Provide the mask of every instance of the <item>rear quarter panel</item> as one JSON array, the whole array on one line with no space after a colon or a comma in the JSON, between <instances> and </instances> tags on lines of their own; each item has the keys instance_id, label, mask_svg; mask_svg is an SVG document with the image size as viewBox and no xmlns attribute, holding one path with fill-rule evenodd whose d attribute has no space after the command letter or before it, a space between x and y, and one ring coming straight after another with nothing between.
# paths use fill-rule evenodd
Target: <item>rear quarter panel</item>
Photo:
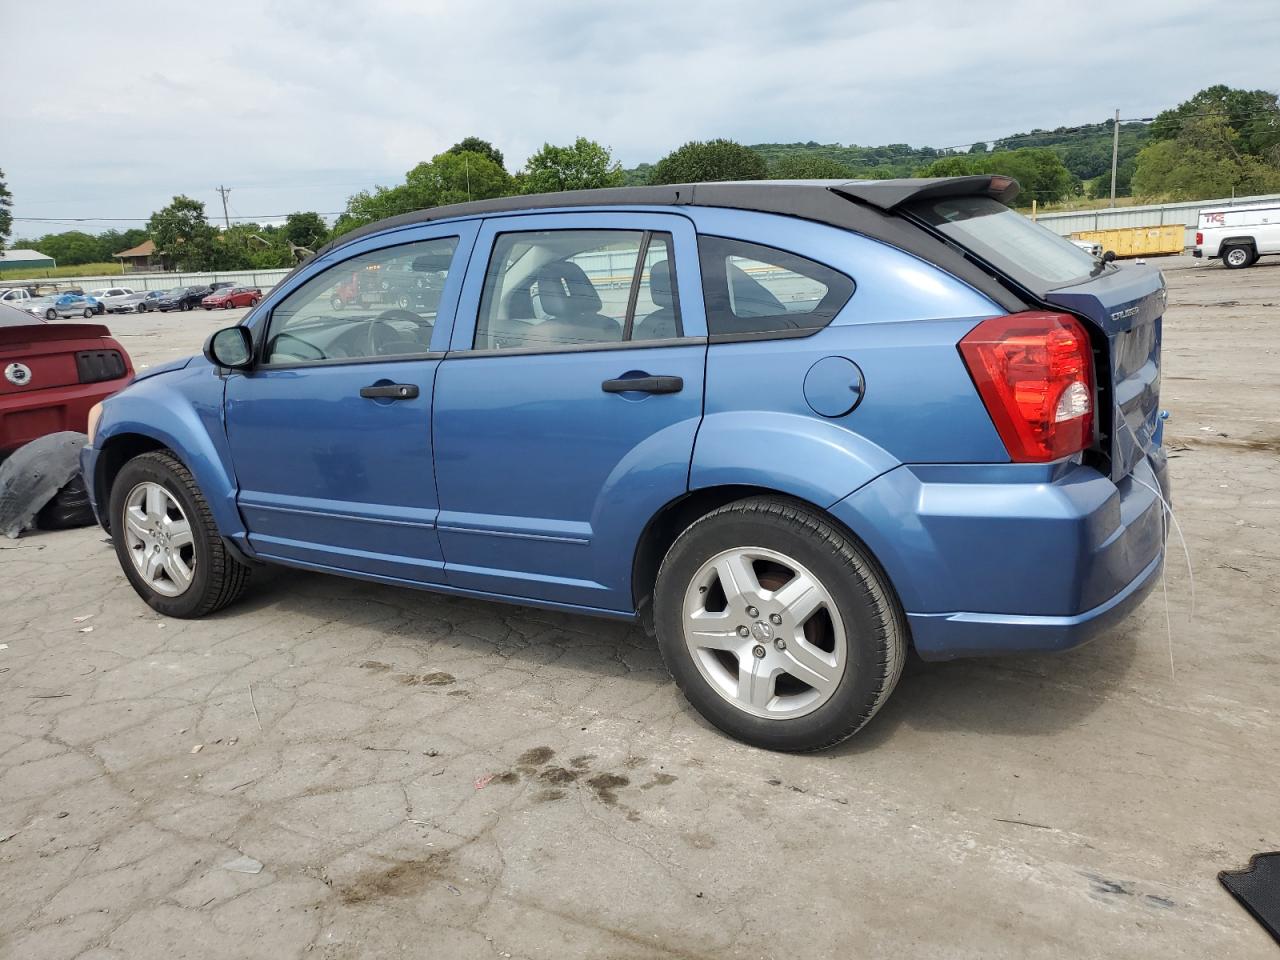
<instances>
[{"instance_id":1,"label":"rear quarter panel","mask_svg":"<svg viewBox=\"0 0 1280 960\"><path fill-rule=\"evenodd\" d=\"M980 320L1003 312L992 301L938 268L880 242L845 231L791 218L738 211L694 209L699 232L743 239L796 253L838 269L854 279L856 288L849 302L826 329L807 337L711 344L708 351L705 413L694 450L690 488L746 483L778 490L826 507L902 462L1008 462L1008 458L955 347L958 340ZM814 363L828 356L846 357L861 369L864 381L863 399L852 412L835 418L817 415L804 397L805 376Z\"/></svg>"}]
</instances>

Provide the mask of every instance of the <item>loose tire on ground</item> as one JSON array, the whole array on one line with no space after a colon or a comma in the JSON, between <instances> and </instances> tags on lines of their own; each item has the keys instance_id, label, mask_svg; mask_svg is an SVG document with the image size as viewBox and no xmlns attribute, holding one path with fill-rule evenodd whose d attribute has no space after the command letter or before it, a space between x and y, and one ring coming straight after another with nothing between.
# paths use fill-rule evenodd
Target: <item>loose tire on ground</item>
<instances>
[{"instance_id":1,"label":"loose tire on ground","mask_svg":"<svg viewBox=\"0 0 1280 960\"><path fill-rule=\"evenodd\" d=\"M135 457L121 468L111 489L109 511L113 542L122 569L137 593L152 608L165 615L180 618L197 618L213 612L233 602L241 596L249 580L250 568L235 559L221 540L207 503L191 473L176 457L166 451L153 451ZM136 567L127 547L125 508L130 492L146 482L159 484L176 500L190 526L194 558L191 582L185 591L175 596L163 596L148 585Z\"/></svg>"},{"instance_id":2,"label":"loose tire on ground","mask_svg":"<svg viewBox=\"0 0 1280 960\"><path fill-rule=\"evenodd\" d=\"M692 706L715 726L738 739L763 748L785 751L811 751L833 746L855 733L875 715L898 681L906 654L908 632L901 608L884 572L860 543L808 505L782 497L754 497L723 506L696 521L677 538L661 564L654 595L655 624L660 651L672 675ZM809 688L796 678L805 672L779 674L767 681L763 700L741 697L745 679L733 680L747 655L759 658L751 670L789 669L787 657L812 656L811 629L818 623L814 644L821 644L822 616L834 638L828 657L836 663L823 683ZM714 566L739 554L748 556L747 597L754 576L760 599L734 603ZM806 609L813 600L788 606L781 599L794 597L807 582L816 582L825 601L808 622L784 615ZM746 629L741 655L694 648L704 641L687 639L686 623L692 636L724 635L728 646ZM722 624L710 598L718 588L730 618ZM717 630L707 628L711 621L686 618L691 610L695 617L713 617ZM793 589L788 592L787 565L794 576ZM705 587L709 566L716 570Z\"/></svg>"}]
</instances>

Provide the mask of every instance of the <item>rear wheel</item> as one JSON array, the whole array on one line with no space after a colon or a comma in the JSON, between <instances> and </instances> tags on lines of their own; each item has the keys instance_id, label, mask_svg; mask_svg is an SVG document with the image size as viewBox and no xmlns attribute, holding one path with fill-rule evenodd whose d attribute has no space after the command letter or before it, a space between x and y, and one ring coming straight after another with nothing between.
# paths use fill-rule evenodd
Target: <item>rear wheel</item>
<instances>
[{"instance_id":1,"label":"rear wheel","mask_svg":"<svg viewBox=\"0 0 1280 960\"><path fill-rule=\"evenodd\" d=\"M762 496L727 505L698 520L678 537L663 562L656 585L654 605L659 647L672 675L694 708L721 730L750 744L776 750L803 751L829 747L851 736L877 712L897 682L905 655L907 631L887 579L861 545L807 506L786 499Z\"/></svg>"},{"instance_id":2,"label":"rear wheel","mask_svg":"<svg viewBox=\"0 0 1280 960\"><path fill-rule=\"evenodd\" d=\"M46 310L45 315L46 320L51 321L56 320L58 315L55 309L49 308L51 309Z\"/></svg>"},{"instance_id":3,"label":"rear wheel","mask_svg":"<svg viewBox=\"0 0 1280 960\"><path fill-rule=\"evenodd\" d=\"M179 307L181 311L189 311L191 308L191 304L184 300L180 303Z\"/></svg>"},{"instance_id":4,"label":"rear wheel","mask_svg":"<svg viewBox=\"0 0 1280 960\"><path fill-rule=\"evenodd\" d=\"M143 313L147 312L149 308L145 302L139 302L136 307L136 311L139 313Z\"/></svg>"},{"instance_id":5,"label":"rear wheel","mask_svg":"<svg viewBox=\"0 0 1280 960\"><path fill-rule=\"evenodd\" d=\"M1243 245L1229 247L1222 252L1223 265L1229 269L1239 269L1251 266L1256 261L1256 253L1252 247Z\"/></svg>"},{"instance_id":6,"label":"rear wheel","mask_svg":"<svg viewBox=\"0 0 1280 960\"><path fill-rule=\"evenodd\" d=\"M183 464L167 452L157 451L140 455L122 466L112 488L109 506L114 545L122 569L139 596L154 609L166 615L181 618L196 618L212 612L236 600L247 586L250 570L231 555L220 537L207 504L192 475Z\"/></svg>"},{"instance_id":7,"label":"rear wheel","mask_svg":"<svg viewBox=\"0 0 1280 960\"><path fill-rule=\"evenodd\" d=\"M92 318L94 315L94 310L91 308L85 307L82 313L83 318L88 319Z\"/></svg>"}]
</instances>

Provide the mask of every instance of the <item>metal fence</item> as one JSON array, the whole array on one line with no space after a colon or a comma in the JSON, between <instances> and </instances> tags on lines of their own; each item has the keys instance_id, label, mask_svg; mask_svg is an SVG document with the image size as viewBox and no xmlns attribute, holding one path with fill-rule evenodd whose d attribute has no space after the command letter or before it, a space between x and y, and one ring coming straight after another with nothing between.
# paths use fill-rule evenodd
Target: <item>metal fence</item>
<instances>
[{"instance_id":1,"label":"metal fence","mask_svg":"<svg viewBox=\"0 0 1280 960\"><path fill-rule=\"evenodd\" d=\"M26 284L55 284L59 287L77 286L85 290L114 287L126 287L135 291L164 290L182 286L201 286L220 281L226 281L238 286L253 286L261 288L265 293L289 273L290 269L236 271L164 273L133 273L109 276L34 278L26 280L19 278L5 278L3 286L20 286Z\"/></svg>"},{"instance_id":2,"label":"metal fence","mask_svg":"<svg viewBox=\"0 0 1280 960\"><path fill-rule=\"evenodd\" d=\"M1181 224L1185 227L1184 248L1192 247L1201 209L1243 205L1280 200L1280 194L1266 195L1111 208L1094 210L1038 214L1037 221L1056 233L1066 237L1076 232Z\"/></svg>"}]
</instances>

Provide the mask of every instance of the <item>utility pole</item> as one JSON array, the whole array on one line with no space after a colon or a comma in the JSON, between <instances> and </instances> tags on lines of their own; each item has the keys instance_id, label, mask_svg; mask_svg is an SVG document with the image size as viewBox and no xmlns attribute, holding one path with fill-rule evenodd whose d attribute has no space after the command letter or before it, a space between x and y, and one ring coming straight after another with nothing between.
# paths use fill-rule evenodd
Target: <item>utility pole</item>
<instances>
[{"instance_id":1,"label":"utility pole","mask_svg":"<svg viewBox=\"0 0 1280 960\"><path fill-rule=\"evenodd\" d=\"M1115 119L1113 131L1113 148L1111 168L1110 201L1110 206L1114 209L1116 198L1116 184L1118 160L1119 129L1120 117L1120 112L1118 108L1115 111Z\"/></svg>"},{"instance_id":2,"label":"utility pole","mask_svg":"<svg viewBox=\"0 0 1280 960\"><path fill-rule=\"evenodd\" d=\"M227 200L231 189L220 185L217 189L221 197L224 213L224 219L225 225L228 231L230 227ZM1113 188L1113 200L1114 198L1114 186Z\"/></svg>"}]
</instances>

